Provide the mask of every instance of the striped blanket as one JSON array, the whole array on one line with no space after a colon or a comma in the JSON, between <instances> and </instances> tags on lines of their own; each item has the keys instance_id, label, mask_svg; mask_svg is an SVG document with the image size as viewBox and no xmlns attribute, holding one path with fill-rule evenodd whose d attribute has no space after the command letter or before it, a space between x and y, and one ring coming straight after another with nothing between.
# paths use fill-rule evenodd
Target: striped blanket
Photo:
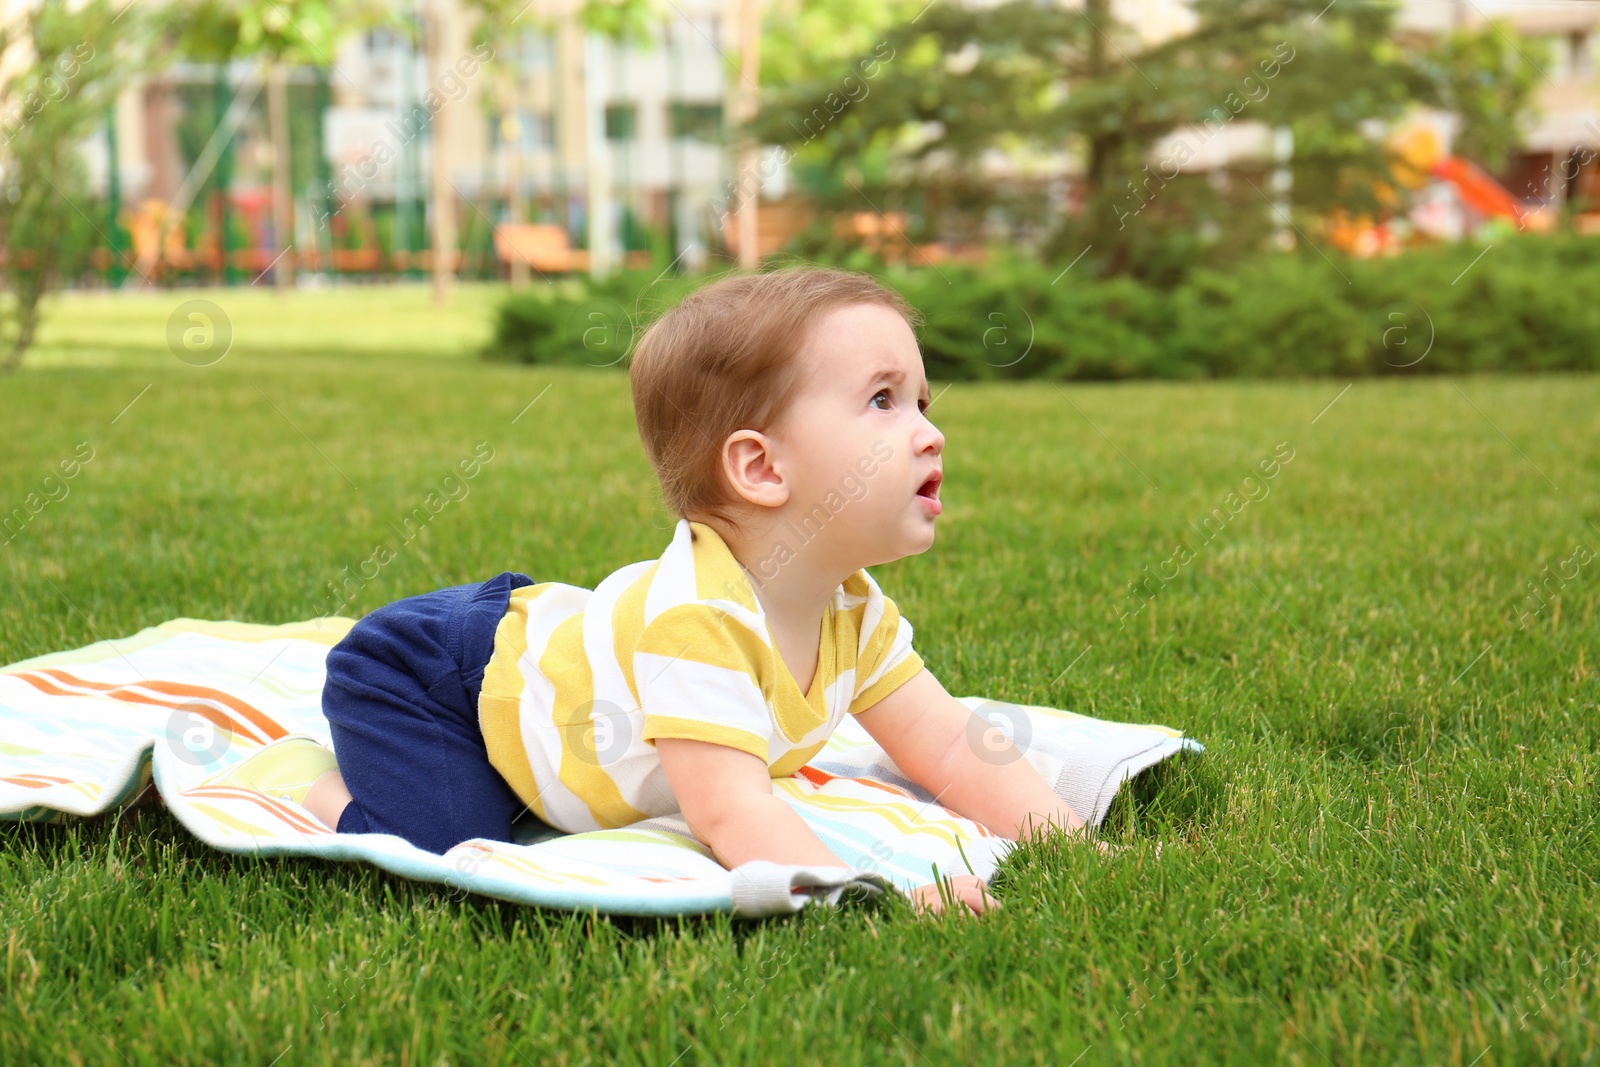
<instances>
[{"instance_id":1,"label":"striped blanket","mask_svg":"<svg viewBox=\"0 0 1600 1067\"><path fill-rule=\"evenodd\" d=\"M1013 843L946 809L905 777L849 716L822 752L806 767L773 788L852 869L787 867L763 862L723 869L677 816L656 818L618 829L565 835L543 824L519 824L517 842L466 841L440 857L387 834L333 834L297 805L246 789L210 782L273 738L304 732L332 746L319 704L326 652L353 624L349 619L328 619L278 626L177 619L126 638L28 660L0 670L0 818L49 821L100 814L137 800L152 786L175 816L201 840L224 851L370 862L398 874L492 897L554 908L639 915L727 912L751 915L791 912L813 902L834 903L855 886L868 893L911 888L945 875L972 873L987 880ZM1054 709L961 698L1005 735L1088 822L1098 826L1123 780L1179 751L1204 748L1167 727L1113 723Z\"/></svg>"}]
</instances>

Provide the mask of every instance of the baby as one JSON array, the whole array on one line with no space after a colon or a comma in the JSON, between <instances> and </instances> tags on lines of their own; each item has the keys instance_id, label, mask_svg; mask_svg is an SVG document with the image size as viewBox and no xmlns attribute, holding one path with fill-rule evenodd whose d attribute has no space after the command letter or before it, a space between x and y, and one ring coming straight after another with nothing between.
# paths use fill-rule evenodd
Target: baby
<instances>
[{"instance_id":1,"label":"baby","mask_svg":"<svg viewBox=\"0 0 1600 1067\"><path fill-rule=\"evenodd\" d=\"M525 810L566 833L616 827L676 811L726 868L761 859L784 864L847 866L771 788L817 755L842 717L852 714L902 771L946 807L1014 840L1036 827L1087 835L1084 823L1025 760L968 746L971 710L948 694L912 648L912 628L865 568L928 550L940 511L944 436L924 414L930 402L911 306L868 276L833 269L805 268L728 276L688 296L643 333L629 371L638 428L677 528L661 557L625 565L590 590L515 573L407 598L367 614L330 653L322 700L337 757L302 736L279 741L234 769L232 780L296 800L337 832L390 832L438 854L471 837L511 841L513 820ZM979 878L954 878L954 900L976 913L995 905ZM910 893L918 909L939 910L939 887L932 883Z\"/></svg>"}]
</instances>

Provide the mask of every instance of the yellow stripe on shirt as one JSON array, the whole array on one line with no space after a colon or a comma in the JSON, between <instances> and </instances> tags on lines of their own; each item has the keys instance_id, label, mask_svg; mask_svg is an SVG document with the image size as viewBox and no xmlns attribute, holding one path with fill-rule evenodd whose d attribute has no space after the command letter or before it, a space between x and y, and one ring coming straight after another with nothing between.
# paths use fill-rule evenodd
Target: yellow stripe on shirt
<instances>
[{"instance_id":1,"label":"yellow stripe on shirt","mask_svg":"<svg viewBox=\"0 0 1600 1067\"><path fill-rule=\"evenodd\" d=\"M694 603L678 605L659 614L640 637L634 652L666 656L669 660L688 659L693 662L746 673L752 664L758 665L770 660L773 651L766 640L723 609L705 604Z\"/></svg>"},{"instance_id":2,"label":"yellow stripe on shirt","mask_svg":"<svg viewBox=\"0 0 1600 1067\"><path fill-rule=\"evenodd\" d=\"M731 747L755 756L766 763L769 757L768 743L766 738L737 728L696 719L667 715L650 715L642 735L644 739L652 742L659 737L674 739L680 738L703 741Z\"/></svg>"},{"instance_id":3,"label":"yellow stripe on shirt","mask_svg":"<svg viewBox=\"0 0 1600 1067\"><path fill-rule=\"evenodd\" d=\"M634 652L644 628L644 614L647 595L660 567L659 559L618 597L612 616L613 644L614 655L636 706L639 702L638 688L634 676Z\"/></svg>"},{"instance_id":4,"label":"yellow stripe on shirt","mask_svg":"<svg viewBox=\"0 0 1600 1067\"><path fill-rule=\"evenodd\" d=\"M648 816L628 804L604 765L614 754L607 746L596 747L595 713L620 717L627 709L595 705L592 672L583 645L583 613L577 613L561 621L555 628L539 661L539 669L554 685L555 701L550 718L562 741L559 782L585 803L601 827L621 826L642 820Z\"/></svg>"},{"instance_id":5,"label":"yellow stripe on shirt","mask_svg":"<svg viewBox=\"0 0 1600 1067\"><path fill-rule=\"evenodd\" d=\"M521 709L524 680L518 665L527 651L527 618L529 602L534 600L552 583L541 583L512 590L507 613L497 625L494 638L494 649L483 678L479 701L479 721L490 763L506 780L518 797L542 820L545 814L521 733Z\"/></svg>"},{"instance_id":6,"label":"yellow stripe on shirt","mask_svg":"<svg viewBox=\"0 0 1600 1067\"><path fill-rule=\"evenodd\" d=\"M760 610L754 594L749 575L711 527L696 523L690 525L698 532L693 545L692 556L697 599L701 601L712 600L731 600L753 613Z\"/></svg>"}]
</instances>

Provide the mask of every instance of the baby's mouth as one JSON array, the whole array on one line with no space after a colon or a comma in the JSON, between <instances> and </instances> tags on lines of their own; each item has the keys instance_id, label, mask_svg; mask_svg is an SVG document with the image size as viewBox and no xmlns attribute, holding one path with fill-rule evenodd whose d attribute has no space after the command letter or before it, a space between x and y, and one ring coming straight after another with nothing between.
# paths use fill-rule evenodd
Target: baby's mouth
<instances>
[{"instance_id":1,"label":"baby's mouth","mask_svg":"<svg viewBox=\"0 0 1600 1067\"><path fill-rule=\"evenodd\" d=\"M938 493L942 480L942 471L935 470L918 488L916 495L931 499L938 500Z\"/></svg>"}]
</instances>

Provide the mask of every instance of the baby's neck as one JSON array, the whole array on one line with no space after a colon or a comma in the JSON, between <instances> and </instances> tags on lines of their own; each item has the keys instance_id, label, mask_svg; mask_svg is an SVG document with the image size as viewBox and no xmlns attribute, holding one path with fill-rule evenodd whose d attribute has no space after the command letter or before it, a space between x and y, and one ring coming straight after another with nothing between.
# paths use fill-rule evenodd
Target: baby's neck
<instances>
[{"instance_id":1,"label":"baby's neck","mask_svg":"<svg viewBox=\"0 0 1600 1067\"><path fill-rule=\"evenodd\" d=\"M819 666L819 640L829 602L843 579L836 581L826 574L799 574L802 562L796 558L763 583L757 573L750 573L752 588L760 604L777 652L802 694L809 694ZM749 564L744 564L746 571L753 571Z\"/></svg>"},{"instance_id":2,"label":"baby's neck","mask_svg":"<svg viewBox=\"0 0 1600 1067\"><path fill-rule=\"evenodd\" d=\"M753 532L744 540L718 526L714 526L732 553L748 573L753 590L774 632L781 630L797 634L814 633L837 589L860 566L829 558L819 542L799 543L792 528L781 524L775 528Z\"/></svg>"}]
</instances>

